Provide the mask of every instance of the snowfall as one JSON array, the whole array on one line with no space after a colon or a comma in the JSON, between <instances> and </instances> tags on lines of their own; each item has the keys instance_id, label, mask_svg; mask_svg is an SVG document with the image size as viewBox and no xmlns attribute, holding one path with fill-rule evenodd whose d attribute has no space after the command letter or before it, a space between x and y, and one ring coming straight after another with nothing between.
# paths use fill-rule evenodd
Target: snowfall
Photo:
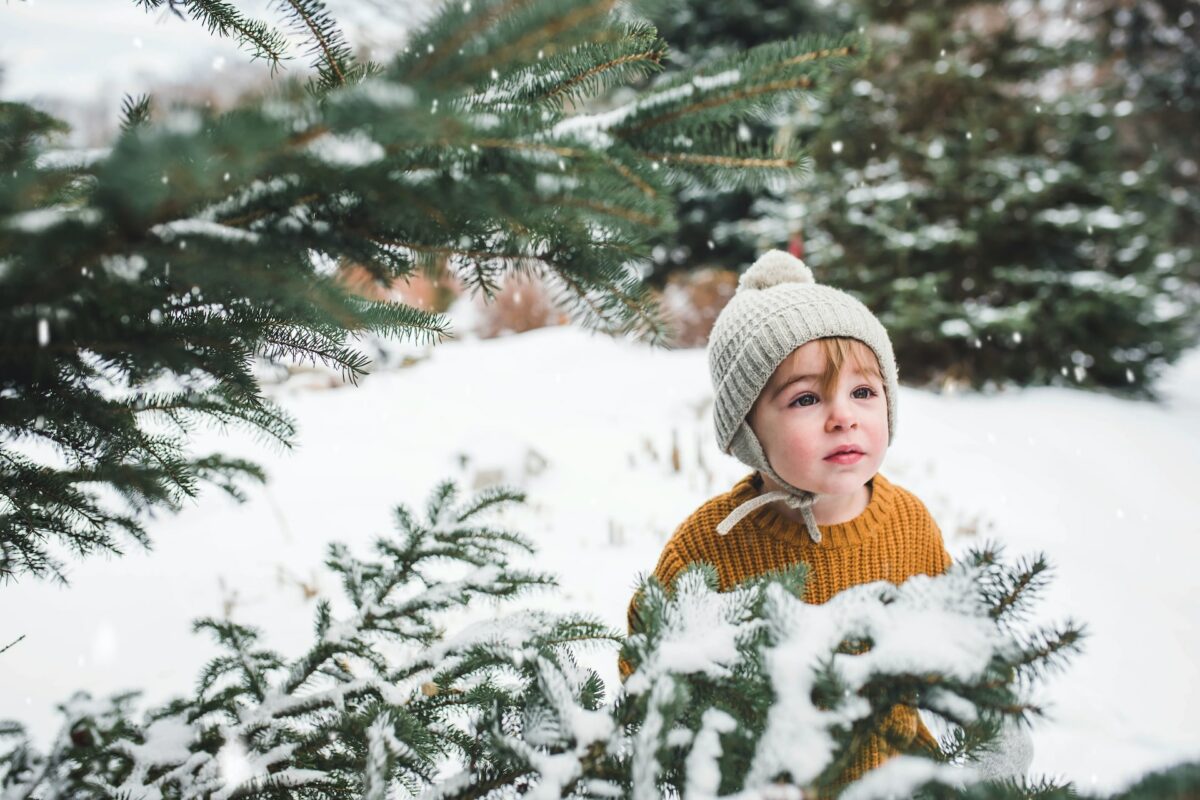
<instances>
[{"instance_id":1,"label":"snowfall","mask_svg":"<svg viewBox=\"0 0 1200 800\"><path fill-rule=\"evenodd\" d=\"M399 502L419 509L436 483L452 477L467 491L501 482L527 491L528 503L504 514L502 522L537 541L536 567L559 575L560 589L500 608L484 605L454 619L454 624L530 606L588 613L623 631L627 601L639 576L652 568L667 537L690 511L746 474L743 466L716 450L711 429L711 392L703 350L663 350L560 326L486 341L472 338L470 311L456 317L457 338L434 347L388 346L388 360L357 386L343 385L322 371L300 373L267 389L300 423L296 449L284 452L236 431L200 431L190 442L195 451L248 455L266 467L270 480L240 505L211 488L177 515L162 515L147 523L155 549L69 562L70 587L27 579L0 587L0 648L22 637L0 657L0 716L25 722L38 745L48 745L61 721L54 707L80 688L100 696L140 687L147 706L190 691L214 644L189 632L192 618L225 615L263 629L267 645L292 656L310 644L316 599L338 595L339 585L322 566L327 542L348 542L364 557L372 540L392 532L391 510ZM1056 567L1054 580L1036 611L1040 621L1079 620L1090 632L1083 652L1041 686L1048 716L1035 723L1032 774L1071 779L1087 792L1114 792L1148 771L1200 757L1200 586L1195 565L1200 549L1200 502L1191 481L1200 478L1200 355L1197 349L1161 379L1162 402L1135 402L1063 387L978 394L901 389L897 433L881 471L925 500L956 558L983 541L1001 541L1011 557L1045 552ZM119 107L119 92L152 89L151 76L181 72L182 52L219 72L245 58L228 42L197 51L196 33L167 15L132 14L132 4L19 4L5 11L20 34L3 44L8 95L84 98L108 91L107 107ZM68 23L90 46L55 50L38 44ZM617 686L615 651L583 654L610 687Z\"/></svg>"},{"instance_id":2,"label":"snowfall","mask_svg":"<svg viewBox=\"0 0 1200 800\"><path fill-rule=\"evenodd\" d=\"M378 368L354 387L321 371L301 372L268 384L268 393L300 423L296 447L288 452L235 431L199 431L190 442L195 451L247 454L268 468L269 480L240 505L212 487L179 513L149 521L154 551L70 561L68 587L26 579L3 587L0 640L23 638L0 658L0 718L18 718L44 747L61 724L54 707L80 688L99 696L141 687L146 705L191 692L198 669L216 648L189 628L194 617L223 614L263 629L267 645L292 656L310 643L316 599L339 596L339 585L322 565L327 543L342 540L365 556L373 539L392 532L391 510L399 502L419 510L436 482L450 477L468 491L500 482L526 491L528 502L504 512L500 521L537 541L537 555L524 562L560 577L560 588L503 605L484 604L456 617L454 625L527 606L588 613L623 632L627 602L638 577L653 567L664 541L691 510L744 475L747 468L716 450L711 427L711 388L703 349L668 350L563 326L485 340L472 337L470 312L453 311L457 336L436 346L390 345ZM1161 403L1137 402L1070 388L1012 389L981 394L900 388L897 432L881 471L925 500L955 557L985 541L1002 542L1009 557L1045 552L1056 568L1053 583L1036 609L1037 621L1081 620L1090 632L1084 651L1039 689L1048 715L1035 723L1032 774L1068 778L1088 792L1114 792L1148 771L1200 757L1200 590L1194 565L1200 552L1200 505L1193 482L1200 473L1200 350L1195 350L1164 374ZM610 687L618 686L615 652L610 649L583 655Z\"/></svg>"}]
</instances>

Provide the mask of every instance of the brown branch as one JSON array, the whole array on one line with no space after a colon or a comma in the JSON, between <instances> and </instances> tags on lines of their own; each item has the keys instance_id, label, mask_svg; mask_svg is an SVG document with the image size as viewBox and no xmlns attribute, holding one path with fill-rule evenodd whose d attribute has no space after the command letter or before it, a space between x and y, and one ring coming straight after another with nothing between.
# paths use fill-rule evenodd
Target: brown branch
<instances>
[{"instance_id":1,"label":"brown branch","mask_svg":"<svg viewBox=\"0 0 1200 800\"><path fill-rule=\"evenodd\" d=\"M486 14L481 14L474 20L473 24L465 25L451 38L447 41L442 43L440 47L419 62L411 77L416 78L428 72L430 68L438 63L445 54L457 52L461 45L480 32L494 21L506 16L530 0L510 0L507 3Z\"/></svg>"},{"instance_id":2,"label":"brown branch","mask_svg":"<svg viewBox=\"0 0 1200 800\"><path fill-rule=\"evenodd\" d=\"M520 778L534 774L530 769L518 769L507 772L501 772L485 780L480 780L456 792L441 795L449 800L478 800L492 796L494 791L513 783Z\"/></svg>"},{"instance_id":3,"label":"brown branch","mask_svg":"<svg viewBox=\"0 0 1200 800\"><path fill-rule=\"evenodd\" d=\"M651 118L635 126L618 130L617 135L626 136L639 132L647 128L666 123L687 115L741 100L769 93L799 88L809 88L813 81L805 75L800 77L768 83L749 89L709 98Z\"/></svg>"},{"instance_id":4,"label":"brown branch","mask_svg":"<svg viewBox=\"0 0 1200 800\"><path fill-rule=\"evenodd\" d=\"M1021 575L1019 580L1012 586L1011 590L1003 596L992 610L991 615L994 618L1002 617L1011 607L1015 606L1018 601L1021 594L1032 584L1036 574L1034 571L1030 570Z\"/></svg>"},{"instance_id":5,"label":"brown branch","mask_svg":"<svg viewBox=\"0 0 1200 800\"><path fill-rule=\"evenodd\" d=\"M595 66L581 74L561 84L542 97L546 99L552 98L568 90L596 74L615 68L624 64L639 61L647 61L657 64L661 63L663 53L660 48L639 53L626 55Z\"/></svg>"},{"instance_id":6,"label":"brown branch","mask_svg":"<svg viewBox=\"0 0 1200 800\"><path fill-rule=\"evenodd\" d=\"M295 11L312 33L324 55L325 59L337 77L339 85L345 85L346 79L332 53L329 45L321 33L319 27L315 25L308 15L292 0L283 0Z\"/></svg>"},{"instance_id":7,"label":"brown branch","mask_svg":"<svg viewBox=\"0 0 1200 800\"><path fill-rule=\"evenodd\" d=\"M22 634L16 639L10 643L0 650L0 654L2 654L25 638L25 634Z\"/></svg>"},{"instance_id":8,"label":"brown branch","mask_svg":"<svg viewBox=\"0 0 1200 800\"><path fill-rule=\"evenodd\" d=\"M856 52L856 48L852 46L845 46L838 48L829 48L813 51L799 55L781 62L761 71L771 71L784 68L789 66L825 58L848 56L852 55Z\"/></svg>"},{"instance_id":9,"label":"brown branch","mask_svg":"<svg viewBox=\"0 0 1200 800\"><path fill-rule=\"evenodd\" d=\"M635 223L652 227L658 225L658 218L651 215L616 206L609 205L589 200L578 200L564 196L553 198L556 204L574 207L594 211L598 213L616 217Z\"/></svg>"},{"instance_id":10,"label":"brown branch","mask_svg":"<svg viewBox=\"0 0 1200 800\"><path fill-rule=\"evenodd\" d=\"M792 167L799 163L796 159L776 159L678 153L670 153L664 154L641 152L644 157L665 162L678 162L701 165L743 168L785 168Z\"/></svg>"},{"instance_id":11,"label":"brown branch","mask_svg":"<svg viewBox=\"0 0 1200 800\"><path fill-rule=\"evenodd\" d=\"M657 192L650 184L639 177L625 165L619 162L613 161L612 164L622 176L628 180L650 198L657 197Z\"/></svg>"},{"instance_id":12,"label":"brown branch","mask_svg":"<svg viewBox=\"0 0 1200 800\"><path fill-rule=\"evenodd\" d=\"M324 125L318 125L301 132L289 139L288 144L294 147L302 146L330 131L328 127Z\"/></svg>"},{"instance_id":13,"label":"brown branch","mask_svg":"<svg viewBox=\"0 0 1200 800\"><path fill-rule=\"evenodd\" d=\"M482 147L500 149L527 150L541 152L547 152L564 157L575 158L585 157L589 151L572 148L547 145L503 139L482 139L472 143ZM457 143L447 140L442 140L437 143L443 145L451 145Z\"/></svg>"}]
</instances>

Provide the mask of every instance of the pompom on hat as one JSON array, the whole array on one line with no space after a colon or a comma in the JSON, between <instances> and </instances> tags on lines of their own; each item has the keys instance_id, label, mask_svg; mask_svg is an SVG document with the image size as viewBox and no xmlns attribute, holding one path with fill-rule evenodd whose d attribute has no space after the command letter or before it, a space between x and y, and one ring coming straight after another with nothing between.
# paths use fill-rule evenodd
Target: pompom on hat
<instances>
[{"instance_id":1,"label":"pompom on hat","mask_svg":"<svg viewBox=\"0 0 1200 800\"><path fill-rule=\"evenodd\" d=\"M772 249L759 258L739 279L738 289L757 290L768 289L783 283L803 283L816 284L811 270L803 261L783 251Z\"/></svg>"},{"instance_id":2,"label":"pompom on hat","mask_svg":"<svg viewBox=\"0 0 1200 800\"><path fill-rule=\"evenodd\" d=\"M718 446L747 465L770 476L784 490L765 493L737 507L716 529L723 534L732 529L742 518L760 506L779 499L802 512L810 538L819 543L821 536L811 509L818 496L787 483L770 467L761 444L747 422L747 415L778 365L800 346L819 338L844 337L860 340L874 352L881 368L887 404L889 443L894 438L898 389L898 372L891 342L885 328L862 302L839 289L816 283L810 268L799 259L781 250L770 250L741 275L735 295L719 314L711 334L707 351L714 392L714 421Z\"/></svg>"}]
</instances>

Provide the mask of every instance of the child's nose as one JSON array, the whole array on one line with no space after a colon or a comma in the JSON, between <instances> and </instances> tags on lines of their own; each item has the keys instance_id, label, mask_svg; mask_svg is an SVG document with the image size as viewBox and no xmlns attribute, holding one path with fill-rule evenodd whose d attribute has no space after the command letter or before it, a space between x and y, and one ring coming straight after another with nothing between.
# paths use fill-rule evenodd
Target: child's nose
<instances>
[{"instance_id":1,"label":"child's nose","mask_svg":"<svg viewBox=\"0 0 1200 800\"><path fill-rule=\"evenodd\" d=\"M856 427L857 421L852 404L844 402L834 402L829 404L829 414L827 420L827 428L831 430L844 429Z\"/></svg>"}]
</instances>

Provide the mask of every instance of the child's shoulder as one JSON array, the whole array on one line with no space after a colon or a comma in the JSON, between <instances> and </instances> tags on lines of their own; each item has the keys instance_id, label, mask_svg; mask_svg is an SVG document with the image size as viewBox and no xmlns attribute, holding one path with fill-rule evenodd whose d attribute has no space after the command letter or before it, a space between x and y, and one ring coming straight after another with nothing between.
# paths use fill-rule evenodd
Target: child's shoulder
<instances>
[{"instance_id":1,"label":"child's shoulder","mask_svg":"<svg viewBox=\"0 0 1200 800\"><path fill-rule=\"evenodd\" d=\"M714 496L705 501L688 515L677 527L666 543L666 548L683 551L693 554L718 547L730 538L717 533L716 528L737 506L758 494L757 473L750 473L736 483L727 491Z\"/></svg>"},{"instance_id":2,"label":"child's shoulder","mask_svg":"<svg viewBox=\"0 0 1200 800\"><path fill-rule=\"evenodd\" d=\"M874 480L877 486L886 486L891 496L892 515L918 522L932 522L932 517L926 505L915 493L887 478L881 473L877 473Z\"/></svg>"},{"instance_id":3,"label":"child's shoulder","mask_svg":"<svg viewBox=\"0 0 1200 800\"><path fill-rule=\"evenodd\" d=\"M937 575L948 569L952 561L948 552L939 526L925 504L916 494L902 486L888 481L892 497L892 509L889 515L890 523L888 527L892 533L893 541L903 541L906 550L916 558L916 572L932 575Z\"/></svg>"}]
</instances>

